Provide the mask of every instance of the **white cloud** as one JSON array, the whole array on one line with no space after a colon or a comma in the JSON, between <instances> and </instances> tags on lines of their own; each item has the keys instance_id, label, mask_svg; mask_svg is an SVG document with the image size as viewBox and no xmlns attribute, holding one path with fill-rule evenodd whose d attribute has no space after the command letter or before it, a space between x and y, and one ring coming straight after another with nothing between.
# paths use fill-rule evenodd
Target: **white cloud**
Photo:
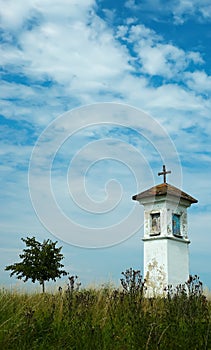
<instances>
[{"instance_id":1,"label":"white cloud","mask_svg":"<svg viewBox=\"0 0 211 350\"><path fill-rule=\"evenodd\" d=\"M136 4L136 0L127 0L125 3L125 7L131 9L136 10L140 9L140 5L138 5Z\"/></svg>"},{"instance_id":2,"label":"white cloud","mask_svg":"<svg viewBox=\"0 0 211 350\"><path fill-rule=\"evenodd\" d=\"M196 71L192 72L187 72L185 75L185 77L187 84L191 89L196 91L200 93L206 93L208 94L211 90L211 76L208 76L205 71Z\"/></svg>"},{"instance_id":3,"label":"white cloud","mask_svg":"<svg viewBox=\"0 0 211 350\"><path fill-rule=\"evenodd\" d=\"M162 38L149 28L143 25L122 25L117 28L116 37L125 38L126 45L122 45L115 37L115 29L111 28L100 18L95 13L93 0L87 3L83 2L77 5L76 1L68 5L68 1L62 1L63 7L56 3L47 11L48 4L37 0L34 5L29 3L27 12L30 19L30 8L35 8L39 15L39 23L35 25L29 30L23 27L17 34L17 45L5 44L3 48L2 62L6 68L9 60L8 69L17 73L26 75L32 80L44 81L51 78L56 83L48 88L37 85L27 87L17 83L4 83L4 99L2 107L3 113L9 118L28 118L28 114L32 114L30 119L42 124L52 119L58 114L74 105L110 100L122 101L137 105L149 111L156 105L173 106L174 108L184 102L183 96L194 105L199 104L194 99L192 92L185 91L176 84L179 78L182 79L184 70L188 70L189 63L202 63L202 58L198 52L187 52L169 43L165 43ZM145 74L175 80L175 85L164 84L158 91L150 86ZM16 101L8 100L9 96L16 98L20 90L21 93L19 97L21 101L17 107ZM132 57L129 48L132 44L137 55ZM21 16L25 19L25 10ZM5 19L9 10L6 8ZM194 89L189 82L189 88ZM169 95L164 95L167 89ZM57 10L59 14L55 20Z\"/></svg>"},{"instance_id":4,"label":"white cloud","mask_svg":"<svg viewBox=\"0 0 211 350\"><path fill-rule=\"evenodd\" d=\"M25 72L31 76L35 76L38 74L41 78L47 76L56 81L77 90L78 81L80 81L80 86L83 92L83 83L90 83L90 88L95 82L95 88L99 89L99 86L104 84L107 79L117 76L121 72L129 70L126 53L124 49L114 41L112 35L109 31L98 18L93 18L92 26L86 26L83 22L75 23L68 28L57 26L51 24L30 32L25 32L20 40L21 45L25 53L26 60L29 62L25 68ZM32 44L34 40L38 44L35 46ZM98 34L96 37L96 28ZM85 84L85 89L88 87Z\"/></svg>"},{"instance_id":5,"label":"white cloud","mask_svg":"<svg viewBox=\"0 0 211 350\"><path fill-rule=\"evenodd\" d=\"M19 1L15 2L11 0L2 0L0 1L1 11L1 17L0 15L1 20L1 24L4 28L9 29L16 30L22 26L23 22L29 15L31 9L32 9L30 0L26 3L25 2L23 7L23 2L24 1Z\"/></svg>"},{"instance_id":6,"label":"white cloud","mask_svg":"<svg viewBox=\"0 0 211 350\"><path fill-rule=\"evenodd\" d=\"M200 9L201 12L204 18L205 19L206 19L210 20L211 16L211 6L209 1L208 0L206 4L205 2L205 6Z\"/></svg>"},{"instance_id":7,"label":"white cloud","mask_svg":"<svg viewBox=\"0 0 211 350\"><path fill-rule=\"evenodd\" d=\"M184 72L188 67L192 63L199 64L203 63L203 59L198 52L187 52L169 43L165 43L162 37L158 36L155 32L146 27L142 25L133 25L130 30L126 31L125 26L119 28L118 35L122 36L128 35L128 41L133 45L141 64L140 68L142 72L150 75L154 75L161 76L168 79L173 79L177 81L178 75Z\"/></svg>"},{"instance_id":8,"label":"white cloud","mask_svg":"<svg viewBox=\"0 0 211 350\"><path fill-rule=\"evenodd\" d=\"M21 98L20 94L20 90L24 97L26 99L32 99L35 95L36 93L34 89L33 91L33 88L27 85L20 84L12 82L13 83L9 82L11 83L4 81L3 80L1 84L2 88L0 92L0 98L3 99L8 99L10 98L15 99L19 99Z\"/></svg>"},{"instance_id":9,"label":"white cloud","mask_svg":"<svg viewBox=\"0 0 211 350\"><path fill-rule=\"evenodd\" d=\"M180 25L182 24L190 18L200 22L210 20L211 16L211 9L210 0L177 0L169 2L164 2L161 0L143 0L139 2L135 0L127 0L125 3L125 7L133 11L139 11L143 12L147 15L152 17L155 21L160 20L162 13L168 17L173 16L174 22L175 24Z\"/></svg>"},{"instance_id":10,"label":"white cloud","mask_svg":"<svg viewBox=\"0 0 211 350\"><path fill-rule=\"evenodd\" d=\"M37 16L40 21L47 18L55 22L62 20L68 21L72 18L83 18L89 15L89 11L95 6L95 0L80 0L79 4L77 0L67 0L55 1L52 5L52 1L48 0L43 1L41 0L29 0L25 2L22 0L15 2L12 0L0 0L1 12L1 23L4 28L16 31L22 29L23 24L30 20L35 20Z\"/></svg>"},{"instance_id":11,"label":"white cloud","mask_svg":"<svg viewBox=\"0 0 211 350\"><path fill-rule=\"evenodd\" d=\"M29 136L25 122L29 123L33 134L38 132L63 111L85 103L108 101L124 102L147 111L159 120L174 139L177 148L186 161L206 165L209 172L210 154L203 151L209 149L211 141L204 135L211 132L210 113L211 104L210 97L210 78L204 69L202 55L198 51L189 52L165 40L150 28L140 24L135 25L136 18L124 19L118 28L113 27L97 15L95 9L95 1L64 1L53 1L30 0L25 3L1 0L1 22L4 28L2 48L0 54L1 63L7 74L12 74L9 82L1 81L1 95L2 100L1 114L9 119L19 121L16 131L9 126L1 129L5 142L1 143L1 155L6 164L1 167L1 175L5 177L2 189L4 207L1 213L3 226L6 233L27 230L47 233L38 222L32 210L28 195L27 182L27 171L19 168L26 167L32 147L26 144ZM136 144L142 155L146 155L148 162L158 162L156 152L148 152L141 141L128 132L127 144ZM195 1L186 5L183 1L175 12L178 22L186 19L186 13L195 14L199 2ZM54 186L60 202L68 204L67 194L62 187L61 171L55 172ZM203 206L210 205L209 182L200 172L201 184L200 202ZM142 174L139 161L122 147L121 149L114 148L113 153L122 157L127 154L134 169L139 171L140 179L148 173ZM94 199L100 199L106 192L100 181L100 173L96 170L89 188L91 194L100 183L99 192L94 195ZM184 171L190 193L194 195L195 172ZM83 140L108 135L101 129L96 133L85 129L82 136ZM70 149L65 149L63 160L74 153L81 144L76 138ZM82 159L93 161L95 155L103 151L99 146ZM73 186L81 194L81 177L74 176ZM205 6L207 2L201 2L200 12L209 19L209 7ZM37 178L38 190L45 190L42 178ZM209 223L206 216L206 224L202 219L200 225L206 230ZM143 128L141 119L132 127ZM160 134L153 132L153 143ZM131 116L125 116L125 121L133 122ZM158 75L163 81L153 84ZM75 175L80 174L80 163L77 167ZM137 6L134 1L127 1L128 5ZM189 128L196 128L195 133L188 132ZM162 154L166 147L165 143L160 149ZM119 190L114 187L113 192L117 196ZM77 126L77 119L70 122ZM111 166L106 173L113 172ZM107 12L111 19L112 13ZM137 222L141 218L137 215ZM19 148L14 143L19 143ZM204 154L199 156L199 151ZM13 216L13 222L9 222ZM25 79L25 84L21 83Z\"/></svg>"},{"instance_id":12,"label":"white cloud","mask_svg":"<svg viewBox=\"0 0 211 350\"><path fill-rule=\"evenodd\" d=\"M172 9L174 18L176 23L179 24L183 24L188 18L192 17L196 20L202 21L207 20L211 18L211 10L210 1L208 0L178 0L173 4Z\"/></svg>"}]
</instances>

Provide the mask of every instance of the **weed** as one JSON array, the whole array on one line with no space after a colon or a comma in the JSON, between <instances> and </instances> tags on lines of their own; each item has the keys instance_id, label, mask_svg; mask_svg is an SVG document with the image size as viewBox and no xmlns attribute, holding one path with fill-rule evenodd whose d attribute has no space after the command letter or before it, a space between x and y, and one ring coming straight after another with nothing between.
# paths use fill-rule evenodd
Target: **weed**
<instances>
[{"instance_id":1,"label":"weed","mask_svg":"<svg viewBox=\"0 0 211 350\"><path fill-rule=\"evenodd\" d=\"M51 294L24 294L8 291L4 289L0 290L0 348L5 350L28 349L51 349L90 350L94 349L105 350L140 350L144 349L153 350L160 350L191 349L198 350L211 348L211 301L207 300L203 293L202 284L196 276L190 278L187 284L179 286L175 289L169 287L165 298L144 298L144 282L140 272L128 268L121 279L121 289L116 289L107 285L97 289L81 289L76 277L69 277L67 289Z\"/></svg>"}]
</instances>

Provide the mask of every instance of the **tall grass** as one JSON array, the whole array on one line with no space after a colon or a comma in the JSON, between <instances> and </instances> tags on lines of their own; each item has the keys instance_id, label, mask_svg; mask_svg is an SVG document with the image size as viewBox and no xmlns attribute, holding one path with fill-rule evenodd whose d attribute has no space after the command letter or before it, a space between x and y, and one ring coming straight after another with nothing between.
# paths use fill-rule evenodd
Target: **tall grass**
<instances>
[{"instance_id":1,"label":"tall grass","mask_svg":"<svg viewBox=\"0 0 211 350\"><path fill-rule=\"evenodd\" d=\"M106 286L96 289L89 288L78 290L73 287L53 294L27 294L8 291L4 289L0 290L0 349L18 350L27 349L75 349L79 350L106 349L131 350L146 349L150 350L163 349L189 349L211 349L211 304L201 292L193 291L189 294L180 286L175 294L170 289L165 298L144 298L143 288L130 288L116 289Z\"/></svg>"}]
</instances>

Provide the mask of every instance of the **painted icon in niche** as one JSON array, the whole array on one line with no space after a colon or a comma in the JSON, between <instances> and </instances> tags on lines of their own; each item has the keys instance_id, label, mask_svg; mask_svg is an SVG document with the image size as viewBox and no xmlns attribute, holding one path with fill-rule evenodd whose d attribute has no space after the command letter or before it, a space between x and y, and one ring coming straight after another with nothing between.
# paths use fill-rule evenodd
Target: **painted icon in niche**
<instances>
[{"instance_id":1,"label":"painted icon in niche","mask_svg":"<svg viewBox=\"0 0 211 350\"><path fill-rule=\"evenodd\" d=\"M155 214L151 214L151 229L153 234L160 234L161 230L160 223L160 213L153 213Z\"/></svg>"},{"instance_id":2,"label":"painted icon in niche","mask_svg":"<svg viewBox=\"0 0 211 350\"><path fill-rule=\"evenodd\" d=\"M180 228L180 215L176 214L173 214L172 219L172 226L173 234L176 235L181 235Z\"/></svg>"}]
</instances>

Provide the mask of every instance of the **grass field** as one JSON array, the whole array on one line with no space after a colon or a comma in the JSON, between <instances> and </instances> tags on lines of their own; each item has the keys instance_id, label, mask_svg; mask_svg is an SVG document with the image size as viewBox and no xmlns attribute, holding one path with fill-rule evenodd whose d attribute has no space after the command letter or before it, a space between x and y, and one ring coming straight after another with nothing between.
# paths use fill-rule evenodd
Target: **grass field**
<instances>
[{"instance_id":1,"label":"grass field","mask_svg":"<svg viewBox=\"0 0 211 350\"><path fill-rule=\"evenodd\" d=\"M190 289L189 295L183 288L178 288L177 293L169 291L165 298L144 298L143 287L127 284L120 289L104 286L98 289L89 288L77 290L72 283L69 288L50 294L46 293L42 294L37 293L31 294L8 291L4 289L0 289L0 349L20 350L25 349L75 349L79 350L106 349L130 350L147 349L183 349L194 350L211 349L211 303L198 288Z\"/></svg>"}]
</instances>

